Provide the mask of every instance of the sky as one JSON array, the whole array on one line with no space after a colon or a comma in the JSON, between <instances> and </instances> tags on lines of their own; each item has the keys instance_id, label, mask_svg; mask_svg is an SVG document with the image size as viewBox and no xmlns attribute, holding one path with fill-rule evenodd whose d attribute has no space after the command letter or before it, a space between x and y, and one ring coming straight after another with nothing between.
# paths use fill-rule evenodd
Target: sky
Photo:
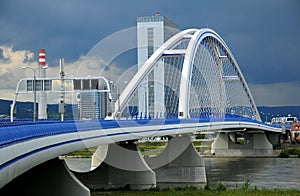
<instances>
[{"instance_id":1,"label":"sky","mask_svg":"<svg viewBox=\"0 0 300 196\"><path fill-rule=\"evenodd\" d=\"M187 1L167 0L130 0L126 1L116 0L42 0L0 0L0 99L12 99L18 80L23 77L32 77L32 72L22 70L22 66L36 66L38 59L38 50L44 47L47 51L48 76L58 76L58 59L63 57L65 61L66 72L72 76L81 71L82 61L87 58L99 43L104 48L106 41L127 33L133 32L132 28L136 26L136 17L153 15L158 11L178 25L181 29L209 27L216 31L228 45L239 65L253 95L255 101L258 106L277 106L300 105L300 11L300 0L246 0L242 1L234 0L191 0ZM118 54L112 57L114 61L111 68L117 75L122 74L124 69L136 63L134 52L128 50L124 62L115 59ZM134 34L126 41L132 44L137 41L131 39ZM106 64L106 60L96 59L99 63Z\"/></svg>"}]
</instances>

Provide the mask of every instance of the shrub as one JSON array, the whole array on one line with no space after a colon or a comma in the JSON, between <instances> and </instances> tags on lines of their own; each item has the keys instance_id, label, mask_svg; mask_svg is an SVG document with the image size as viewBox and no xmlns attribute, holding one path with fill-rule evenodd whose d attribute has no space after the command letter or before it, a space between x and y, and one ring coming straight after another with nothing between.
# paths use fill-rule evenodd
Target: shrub
<instances>
[{"instance_id":1,"label":"shrub","mask_svg":"<svg viewBox=\"0 0 300 196\"><path fill-rule=\"evenodd\" d=\"M246 180L243 185L242 188L242 189L246 190L249 189L249 188L251 184L252 183L248 180Z\"/></svg>"},{"instance_id":2,"label":"shrub","mask_svg":"<svg viewBox=\"0 0 300 196\"><path fill-rule=\"evenodd\" d=\"M160 187L158 186L153 187L155 186L152 187L148 190L152 191L157 192L161 191Z\"/></svg>"},{"instance_id":3,"label":"shrub","mask_svg":"<svg viewBox=\"0 0 300 196\"><path fill-rule=\"evenodd\" d=\"M287 151L289 155L298 155L299 152L298 151L296 148L292 148L285 150Z\"/></svg>"},{"instance_id":4,"label":"shrub","mask_svg":"<svg viewBox=\"0 0 300 196\"><path fill-rule=\"evenodd\" d=\"M208 180L205 186L204 185L204 190L211 190L210 182Z\"/></svg>"},{"instance_id":5,"label":"shrub","mask_svg":"<svg viewBox=\"0 0 300 196\"><path fill-rule=\"evenodd\" d=\"M205 137L205 135L203 134L196 134L195 137L197 139L204 139Z\"/></svg>"},{"instance_id":6,"label":"shrub","mask_svg":"<svg viewBox=\"0 0 300 196\"><path fill-rule=\"evenodd\" d=\"M281 150L279 157L284 158L288 158L289 157L289 153L288 152L283 150L282 152Z\"/></svg>"},{"instance_id":7,"label":"shrub","mask_svg":"<svg viewBox=\"0 0 300 196\"><path fill-rule=\"evenodd\" d=\"M174 189L174 190L179 191L183 190L185 189L181 186L176 186Z\"/></svg>"},{"instance_id":8,"label":"shrub","mask_svg":"<svg viewBox=\"0 0 300 196\"><path fill-rule=\"evenodd\" d=\"M217 191L226 191L227 189L227 185L221 182L219 182L216 188Z\"/></svg>"}]
</instances>

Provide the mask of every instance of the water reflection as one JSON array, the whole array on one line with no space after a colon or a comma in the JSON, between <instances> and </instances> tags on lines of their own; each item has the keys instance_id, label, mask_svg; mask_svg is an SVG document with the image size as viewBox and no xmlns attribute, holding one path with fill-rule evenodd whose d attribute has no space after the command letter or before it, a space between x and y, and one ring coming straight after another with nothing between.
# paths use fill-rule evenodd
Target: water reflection
<instances>
[{"instance_id":1,"label":"water reflection","mask_svg":"<svg viewBox=\"0 0 300 196\"><path fill-rule=\"evenodd\" d=\"M207 180L211 182L211 184L215 184L221 181L231 187L239 186L247 180L251 181L251 186L256 186L259 188L265 187L266 188L295 188L300 189L300 177L299 173L300 169L300 159L294 158L283 159L279 158L205 158L205 164L206 168Z\"/></svg>"}]
</instances>

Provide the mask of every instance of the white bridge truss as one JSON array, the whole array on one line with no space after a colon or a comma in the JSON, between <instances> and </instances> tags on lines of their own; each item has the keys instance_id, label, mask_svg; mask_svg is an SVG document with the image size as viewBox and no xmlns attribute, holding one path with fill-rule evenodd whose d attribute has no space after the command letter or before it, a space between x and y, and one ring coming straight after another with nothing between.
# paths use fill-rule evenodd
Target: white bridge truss
<instances>
[{"instance_id":1,"label":"white bridge truss","mask_svg":"<svg viewBox=\"0 0 300 196\"><path fill-rule=\"evenodd\" d=\"M16 88L14 97L13 102L10 109L10 119L12 123L14 120L14 111L16 107L17 98L19 94L33 94L35 89L35 93L40 92L55 94L60 94L63 98L66 93L71 93L94 92L104 92L108 93L109 100L113 100L112 99L111 91L109 82L106 78L102 76L96 77L67 77L61 78L57 77L41 78L22 78L18 83ZM100 88L101 84L103 84L107 87L104 89ZM38 82L41 87L37 87ZM29 88L28 81L31 85ZM77 81L77 85L74 83ZM45 85L47 81L48 85Z\"/></svg>"},{"instance_id":2,"label":"white bridge truss","mask_svg":"<svg viewBox=\"0 0 300 196\"><path fill-rule=\"evenodd\" d=\"M171 114L181 118L203 118L207 117L212 118L221 118L227 115L239 116L253 119L261 121L260 117L252 96L245 80L237 63L228 47L221 37L215 31L205 28L203 29L188 29L178 33L167 41L159 48L154 53L140 68L122 92L115 104L114 108L114 117L123 117L126 115L135 113L140 116L137 101L137 91L143 84L144 79L150 75L154 67L164 64L164 84L159 84L164 86L164 92L158 92L154 89L153 93L164 93L164 105L163 114L156 114L154 109L143 115L163 118L167 118ZM149 81L148 88L155 86L151 85L157 81ZM154 107L159 107L159 105L154 103Z\"/></svg>"}]
</instances>

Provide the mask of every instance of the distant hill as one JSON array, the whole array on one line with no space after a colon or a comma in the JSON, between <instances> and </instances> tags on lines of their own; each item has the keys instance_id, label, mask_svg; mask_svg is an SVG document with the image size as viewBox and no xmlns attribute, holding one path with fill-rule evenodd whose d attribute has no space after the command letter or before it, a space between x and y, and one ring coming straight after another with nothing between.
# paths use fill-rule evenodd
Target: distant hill
<instances>
[{"instance_id":1,"label":"distant hill","mask_svg":"<svg viewBox=\"0 0 300 196\"><path fill-rule=\"evenodd\" d=\"M295 116L299 118L300 120L300 106L280 106L272 107L260 106L262 107L258 107L262 120L264 121L268 120L269 122L272 117L281 116L286 116L291 113L291 116ZM32 109L33 107L33 103L31 102L17 102L17 118L32 118L33 113ZM13 102L9 100L1 100L0 98L0 115L5 115L9 116L10 114L10 106ZM72 110L72 104L67 104L66 107L66 115L65 113L66 118L78 117L78 108L75 104ZM58 109L58 105L56 104L48 104L48 114L49 118L59 118ZM74 109L74 113L73 115L73 111Z\"/></svg>"},{"instance_id":2,"label":"distant hill","mask_svg":"<svg viewBox=\"0 0 300 196\"><path fill-rule=\"evenodd\" d=\"M17 116L15 117L20 118L32 118L33 114L33 103L31 102L17 102L16 106ZM12 103L12 101L8 100L1 100L0 98L0 115L5 115L10 116L10 106ZM73 104L68 104L67 103L66 108L65 118L71 118L75 117L76 119L79 115L78 114L78 108L76 104L72 109ZM58 105L56 104L48 104L48 117L51 118L59 118L60 116L60 114L58 112ZM74 115L73 113L74 110Z\"/></svg>"},{"instance_id":3,"label":"distant hill","mask_svg":"<svg viewBox=\"0 0 300 196\"><path fill-rule=\"evenodd\" d=\"M9 115L10 113L10 106L12 103L12 101L5 100L1 100L0 98L0 115L4 114L5 115Z\"/></svg>"}]
</instances>

